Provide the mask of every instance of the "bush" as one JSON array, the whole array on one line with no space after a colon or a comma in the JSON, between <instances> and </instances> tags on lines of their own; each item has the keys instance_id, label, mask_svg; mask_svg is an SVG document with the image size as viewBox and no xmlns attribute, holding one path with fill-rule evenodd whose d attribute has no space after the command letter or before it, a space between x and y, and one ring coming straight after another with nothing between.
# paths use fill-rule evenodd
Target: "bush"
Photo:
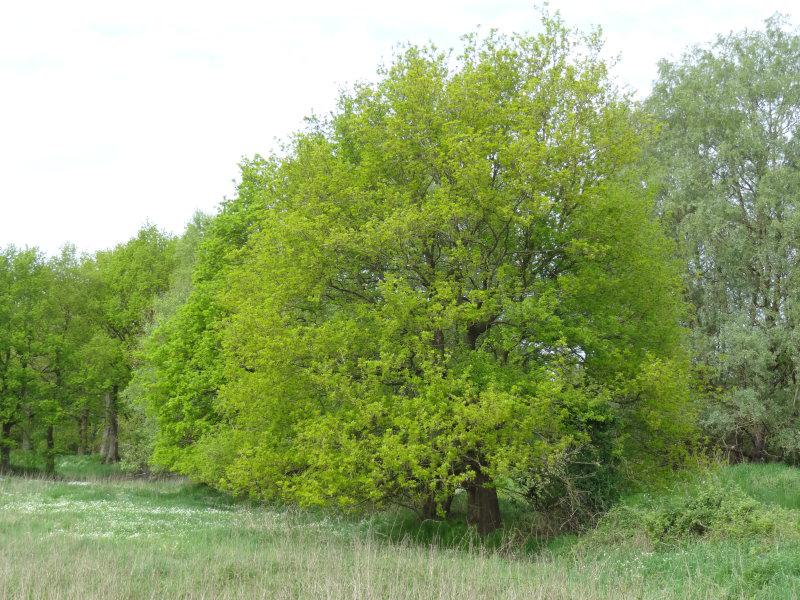
<instances>
[{"instance_id":1,"label":"bush","mask_svg":"<svg viewBox=\"0 0 800 600\"><path fill-rule=\"evenodd\" d=\"M686 542L703 538L718 540L723 539L745 539L763 537L774 533L783 536L800 534L795 519L787 518L787 511L780 507L765 504L748 495L740 486L712 477L705 479L686 482L654 495L642 494L629 498L615 507L604 516L595 530L584 542L589 545L604 546L635 540L651 545Z\"/></svg>"},{"instance_id":2,"label":"bush","mask_svg":"<svg viewBox=\"0 0 800 600\"><path fill-rule=\"evenodd\" d=\"M777 515L735 486L704 483L694 494L676 497L669 497L664 506L654 508L644 514L643 522L649 538L655 542L663 542L688 539L707 535L722 538L755 536L769 533L775 529Z\"/></svg>"}]
</instances>

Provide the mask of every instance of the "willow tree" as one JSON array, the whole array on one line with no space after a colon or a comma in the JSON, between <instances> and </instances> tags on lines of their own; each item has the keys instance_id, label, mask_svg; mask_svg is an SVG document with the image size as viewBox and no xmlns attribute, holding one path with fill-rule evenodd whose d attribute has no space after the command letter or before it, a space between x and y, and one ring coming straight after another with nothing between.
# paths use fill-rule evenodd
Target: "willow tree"
<instances>
[{"instance_id":1,"label":"willow tree","mask_svg":"<svg viewBox=\"0 0 800 600\"><path fill-rule=\"evenodd\" d=\"M313 504L401 503L430 516L442 513L459 487L468 491L469 519L484 534L501 525L498 485L532 493L550 467L580 455L632 477L676 460L690 427L681 343L679 279L636 168L644 132L609 81L596 38L579 38L557 21L547 20L540 36L468 38L464 52L456 58L432 48L408 47L373 85L361 85L342 96L335 112L298 134L259 192L265 210L240 259L217 289L229 316L221 323L226 382L214 404L221 420L192 443L198 465L212 465L210 482L234 491Z\"/></svg>"},{"instance_id":2,"label":"willow tree","mask_svg":"<svg viewBox=\"0 0 800 600\"><path fill-rule=\"evenodd\" d=\"M661 170L661 208L687 266L688 294L694 308L693 326L695 347L710 399L704 419L712 438L736 457L760 461L775 458L800 459L800 383L798 377L800 334L798 330L800 278L797 263L800 235L798 196L800 192L800 37L778 18L772 18L761 31L747 31L718 39L711 47L693 49L675 63L662 62L659 79L647 105L663 123L653 154Z\"/></svg>"}]
</instances>

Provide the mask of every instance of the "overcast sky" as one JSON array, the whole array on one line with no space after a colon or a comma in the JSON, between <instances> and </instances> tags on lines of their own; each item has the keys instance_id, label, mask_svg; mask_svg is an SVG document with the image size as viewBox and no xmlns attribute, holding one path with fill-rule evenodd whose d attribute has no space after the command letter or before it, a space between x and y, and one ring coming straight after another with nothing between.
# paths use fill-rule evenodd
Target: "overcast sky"
<instances>
[{"instance_id":1,"label":"overcast sky","mask_svg":"<svg viewBox=\"0 0 800 600\"><path fill-rule=\"evenodd\" d=\"M146 0L7 1L0 2L0 245L35 245L52 254L68 240L89 252L129 239L146 220L178 233L196 209L212 212L223 197L232 195L240 157L268 153L278 140L300 126L304 115L329 112L340 87L356 80L372 78L377 65L399 41L433 42L442 47L457 46L459 36L478 27L507 31L537 30L538 15L534 2L518 0L285 1L229 0L222 2ZM716 34L757 26L775 11L785 13L797 24L795 0L552 0L549 7L560 10L569 25L602 26L610 55L622 55L616 73L620 81L644 95L655 75L658 58L678 56L685 46L710 41Z\"/></svg>"}]
</instances>

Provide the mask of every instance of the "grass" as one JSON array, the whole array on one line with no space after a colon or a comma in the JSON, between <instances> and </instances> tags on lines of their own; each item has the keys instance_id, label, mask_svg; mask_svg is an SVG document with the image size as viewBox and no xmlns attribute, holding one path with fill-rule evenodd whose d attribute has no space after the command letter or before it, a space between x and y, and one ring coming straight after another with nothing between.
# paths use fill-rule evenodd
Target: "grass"
<instances>
[{"instance_id":1,"label":"grass","mask_svg":"<svg viewBox=\"0 0 800 600\"><path fill-rule=\"evenodd\" d=\"M90 455L76 455L58 456L55 460L55 478L70 480L94 480L112 478L121 478L125 476L121 470L119 464L103 464L99 455L94 454ZM44 469L44 460L40 455L14 450L11 454L11 467L14 472L24 475L33 476L43 473Z\"/></svg>"},{"instance_id":2,"label":"grass","mask_svg":"<svg viewBox=\"0 0 800 600\"><path fill-rule=\"evenodd\" d=\"M766 464L762 465L742 464L724 469L725 477L730 481L737 484L747 493L754 498L765 503L800 510L800 468L788 468L780 464Z\"/></svg>"},{"instance_id":3,"label":"grass","mask_svg":"<svg viewBox=\"0 0 800 600\"><path fill-rule=\"evenodd\" d=\"M56 474L66 479L77 480L87 480L117 477L121 475L118 464L103 464L98 455L85 455L81 456L66 456L58 457L56 461Z\"/></svg>"},{"instance_id":4,"label":"grass","mask_svg":"<svg viewBox=\"0 0 800 600\"><path fill-rule=\"evenodd\" d=\"M59 475L73 474L75 481L19 477L0 478L0 598L438 598L657 599L686 598L800 598L800 485L800 471L785 466L759 465L729 467L657 497L643 495L631 498L612 513L596 530L580 537L564 537L534 546L481 546L459 524L415 524L402 513L383 513L359 520L339 515L263 507L239 502L178 479L154 481L119 478L90 461L69 458L59 463ZM718 534L676 536L666 542L652 539L643 521L702 496L708 484L736 487L736 499L775 525L757 530L723 530Z\"/></svg>"}]
</instances>

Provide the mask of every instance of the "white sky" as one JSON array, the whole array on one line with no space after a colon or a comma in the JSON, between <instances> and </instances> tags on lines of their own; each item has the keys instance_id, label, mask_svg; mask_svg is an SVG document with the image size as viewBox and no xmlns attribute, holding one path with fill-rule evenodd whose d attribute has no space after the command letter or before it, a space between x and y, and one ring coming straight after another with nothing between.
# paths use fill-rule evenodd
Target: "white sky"
<instances>
[{"instance_id":1,"label":"white sky","mask_svg":"<svg viewBox=\"0 0 800 600\"><path fill-rule=\"evenodd\" d=\"M233 193L238 160L258 152L266 155L279 139L301 126L303 115L329 112L341 86L373 75L380 60L389 57L397 41L433 42L442 47L456 46L461 33L494 26L506 32L537 29L538 14L533 1L513 0L364 0L310 1L231 0L214 2L157 0L0 0L0 245L35 245L52 254L68 240L91 252L126 240L148 219L168 231L179 232L195 210L213 211L220 199ZM552 0L549 8L560 10L569 25L602 25L610 54L621 54L617 77L641 93L646 93L661 57L676 57L686 45L710 41L715 34L759 25L777 10L796 20L795 0Z\"/></svg>"}]
</instances>

